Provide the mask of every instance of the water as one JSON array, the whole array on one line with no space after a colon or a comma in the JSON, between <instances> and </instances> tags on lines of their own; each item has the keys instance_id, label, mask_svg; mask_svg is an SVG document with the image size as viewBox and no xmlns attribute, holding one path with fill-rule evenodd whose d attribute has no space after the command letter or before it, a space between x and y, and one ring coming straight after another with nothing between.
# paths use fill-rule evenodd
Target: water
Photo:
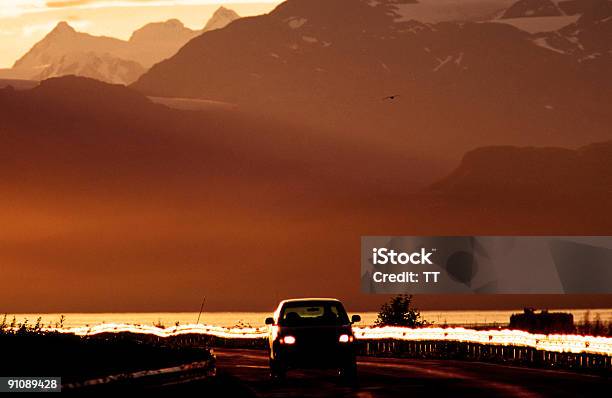
<instances>
[{"instance_id":1,"label":"water","mask_svg":"<svg viewBox=\"0 0 612 398\"><path fill-rule=\"evenodd\" d=\"M65 313L64 327L92 326L103 323L121 323L146 325L161 324L167 327L175 325L178 321L181 325L196 323L198 316L198 312L149 312L147 313ZM491 311L421 311L423 318L437 325L472 326L497 324L502 326L508 323L511 314L522 312L522 310L504 311ZM263 326L265 318L273 314L267 312L203 312L200 318L200 323L219 326L231 327L241 324L256 327ZM31 313L27 314L7 314L7 322L11 323L14 315L18 323L27 319L29 324L36 323L37 318L41 317L43 326L55 326L62 314L58 313L52 313L38 314ZM605 309L570 309L554 310L554 312L572 312L576 323L583 322L586 311L590 312L591 322L598 315L603 322L612 322L612 308ZM361 325L373 325L377 316L376 312L360 312L362 319Z\"/></svg>"}]
</instances>

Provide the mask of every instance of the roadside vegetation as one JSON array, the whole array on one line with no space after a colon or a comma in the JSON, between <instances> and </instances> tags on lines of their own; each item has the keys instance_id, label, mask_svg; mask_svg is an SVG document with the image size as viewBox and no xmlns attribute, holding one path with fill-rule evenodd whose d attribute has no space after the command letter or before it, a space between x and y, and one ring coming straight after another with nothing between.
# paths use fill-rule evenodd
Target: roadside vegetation
<instances>
[{"instance_id":1,"label":"roadside vegetation","mask_svg":"<svg viewBox=\"0 0 612 398\"><path fill-rule=\"evenodd\" d=\"M412 306L412 295L401 294L394 297L382 305L375 324L378 326L393 326L416 327L426 326L431 324L422 318L420 311Z\"/></svg>"},{"instance_id":2,"label":"roadside vegetation","mask_svg":"<svg viewBox=\"0 0 612 398\"><path fill-rule=\"evenodd\" d=\"M584 335L601 336L608 337L612 337L612 320L605 322L603 321L598 313L592 321L591 316L589 311L587 311L584 316L582 320L576 327L578 333Z\"/></svg>"},{"instance_id":3,"label":"roadside vegetation","mask_svg":"<svg viewBox=\"0 0 612 398\"><path fill-rule=\"evenodd\" d=\"M612 337L612 320L606 321L602 320L599 314L592 318L590 312L586 312L583 318L575 322L570 314L549 312L545 310L539 314L535 314L533 309L525 309L527 316L522 322L513 322L513 318L524 317L526 314L516 314L512 316L510 324L499 324L494 328L502 328L509 327L513 329L523 330L533 333L543 333L578 334L588 336ZM375 325L382 326L423 327L434 326L433 322L425 320L418 309L413 306L413 295L400 294L392 298L381 306ZM450 327L444 321L439 327ZM491 328L491 324L480 328ZM477 324L471 328L479 329ZM559 319L567 321L560 323Z\"/></svg>"},{"instance_id":4,"label":"roadside vegetation","mask_svg":"<svg viewBox=\"0 0 612 398\"><path fill-rule=\"evenodd\" d=\"M8 321L5 315L0 322L0 349L4 360L0 362L0 374L13 376L54 375L61 375L63 383L78 382L93 378L142 370L158 369L211 359L212 355L205 341L197 345L185 344L181 341L170 339L161 339L151 336L128 333L106 333L93 336L82 337L71 334L44 331L40 319L33 322L26 320L18 322L13 318ZM63 326L64 317L57 320L57 327Z\"/></svg>"}]
</instances>

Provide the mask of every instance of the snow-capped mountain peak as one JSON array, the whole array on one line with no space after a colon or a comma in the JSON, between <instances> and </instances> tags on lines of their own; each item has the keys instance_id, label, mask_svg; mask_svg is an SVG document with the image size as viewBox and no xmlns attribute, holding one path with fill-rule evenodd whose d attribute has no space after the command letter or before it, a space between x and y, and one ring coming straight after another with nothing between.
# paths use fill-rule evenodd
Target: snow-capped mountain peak
<instances>
[{"instance_id":1,"label":"snow-capped mountain peak","mask_svg":"<svg viewBox=\"0 0 612 398\"><path fill-rule=\"evenodd\" d=\"M91 52L83 52L79 53L69 53L60 57L41 71L37 78L42 80L54 77L69 75L75 75L93 78L98 80L116 84L129 84L138 78L145 70L141 65L136 62L122 59L111 56L107 54L98 54Z\"/></svg>"},{"instance_id":2,"label":"snow-capped mountain peak","mask_svg":"<svg viewBox=\"0 0 612 398\"><path fill-rule=\"evenodd\" d=\"M202 30L189 29L179 19L172 19L162 22L149 23L134 32L128 41L102 36L95 36L77 31L66 21L59 22L42 40L37 43L8 70L2 72L4 78L41 79L69 74L91 77L113 83L130 84L147 69L161 60L170 57L189 41L207 31L222 28L239 17L237 13L224 7L219 7Z\"/></svg>"}]
</instances>

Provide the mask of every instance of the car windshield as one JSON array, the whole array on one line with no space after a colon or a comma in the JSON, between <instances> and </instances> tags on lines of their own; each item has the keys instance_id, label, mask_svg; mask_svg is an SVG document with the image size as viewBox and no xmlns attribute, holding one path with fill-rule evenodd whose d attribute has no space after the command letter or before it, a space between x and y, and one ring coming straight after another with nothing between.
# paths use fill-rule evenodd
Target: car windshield
<instances>
[{"instance_id":1,"label":"car windshield","mask_svg":"<svg viewBox=\"0 0 612 398\"><path fill-rule=\"evenodd\" d=\"M349 324L348 316L341 303L337 302L313 301L311 302L298 302L285 304L280 315L279 322L280 326L304 326L327 325L344 325Z\"/></svg>"}]
</instances>

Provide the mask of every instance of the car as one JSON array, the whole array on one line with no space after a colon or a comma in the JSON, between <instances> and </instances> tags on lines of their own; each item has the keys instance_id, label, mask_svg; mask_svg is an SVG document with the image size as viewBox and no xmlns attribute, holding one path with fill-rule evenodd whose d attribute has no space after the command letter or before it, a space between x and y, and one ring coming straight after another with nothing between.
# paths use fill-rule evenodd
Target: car
<instances>
[{"instance_id":1,"label":"car","mask_svg":"<svg viewBox=\"0 0 612 398\"><path fill-rule=\"evenodd\" d=\"M279 303L273 317L266 318L265 323L270 326L269 341L270 375L275 379L280 379L284 378L288 370L299 368L337 369L341 375L349 379L355 378L357 370L356 362L355 339L352 329L352 324L361 320L360 315L353 315L350 320L342 303L338 299L322 298L287 299Z\"/></svg>"}]
</instances>

